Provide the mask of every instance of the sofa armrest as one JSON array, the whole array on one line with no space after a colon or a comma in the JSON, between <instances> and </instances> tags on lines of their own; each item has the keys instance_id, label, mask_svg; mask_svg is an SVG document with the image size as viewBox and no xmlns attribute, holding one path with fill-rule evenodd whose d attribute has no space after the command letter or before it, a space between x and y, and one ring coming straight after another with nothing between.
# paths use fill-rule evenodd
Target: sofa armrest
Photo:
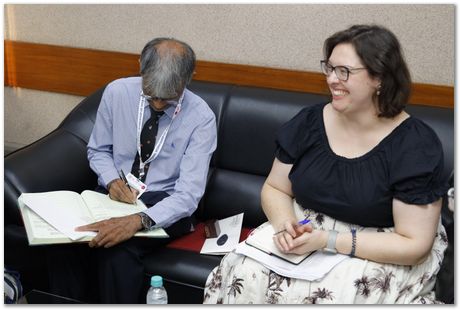
<instances>
[{"instance_id":1,"label":"sofa armrest","mask_svg":"<svg viewBox=\"0 0 460 310\"><path fill-rule=\"evenodd\" d=\"M79 193L85 189L93 189L96 185L96 176L89 167L86 154L86 142L63 129L58 129L34 143L6 156L4 160L4 180L5 186L4 191L5 225L11 223L18 224L23 223L17 205L17 199L22 192L37 192L59 190L71 190Z\"/></svg>"}]
</instances>

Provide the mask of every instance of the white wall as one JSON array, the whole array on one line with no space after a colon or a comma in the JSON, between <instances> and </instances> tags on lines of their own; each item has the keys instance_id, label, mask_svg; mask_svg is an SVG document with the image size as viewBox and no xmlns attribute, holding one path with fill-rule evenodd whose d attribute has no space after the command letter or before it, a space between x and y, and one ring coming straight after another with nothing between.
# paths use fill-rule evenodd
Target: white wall
<instances>
[{"instance_id":1,"label":"white wall","mask_svg":"<svg viewBox=\"0 0 460 310\"><path fill-rule=\"evenodd\" d=\"M454 86L454 52L455 6L451 4L382 4L378 5L364 4L138 4L134 5L120 4L50 4L46 5L28 4L5 4L5 39L77 47L138 53L147 41L158 36L171 36L186 41L194 48L198 59L212 61L311 71L319 71L319 61L322 57L323 40L336 31L357 23L377 23L389 27L399 38L404 50L414 82ZM67 113L80 101L80 97L27 90L16 91L5 87L5 146L25 145L43 136L56 127ZM16 113L23 110L30 113Z\"/></svg>"}]
</instances>

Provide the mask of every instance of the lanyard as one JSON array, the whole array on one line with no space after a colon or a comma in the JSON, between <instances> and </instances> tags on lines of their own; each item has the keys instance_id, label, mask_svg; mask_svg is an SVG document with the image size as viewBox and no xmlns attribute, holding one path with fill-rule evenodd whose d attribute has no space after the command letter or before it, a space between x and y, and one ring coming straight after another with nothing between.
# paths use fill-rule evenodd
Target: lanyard
<instances>
[{"instance_id":1,"label":"lanyard","mask_svg":"<svg viewBox=\"0 0 460 310\"><path fill-rule=\"evenodd\" d=\"M141 144L140 139L143 125L144 107L146 99L144 97L142 91L141 92L138 109L137 126L137 142L136 140L137 147L137 151L139 155L139 178L142 178L145 173L144 168L146 164L151 162L157 157L161 150L163 146L168 132L172 123L181 110L181 107L185 92L181 96L176 107L171 121L161 135L159 139L156 140L155 146L153 151L150 157L144 162L142 161L141 150Z\"/></svg>"}]
</instances>

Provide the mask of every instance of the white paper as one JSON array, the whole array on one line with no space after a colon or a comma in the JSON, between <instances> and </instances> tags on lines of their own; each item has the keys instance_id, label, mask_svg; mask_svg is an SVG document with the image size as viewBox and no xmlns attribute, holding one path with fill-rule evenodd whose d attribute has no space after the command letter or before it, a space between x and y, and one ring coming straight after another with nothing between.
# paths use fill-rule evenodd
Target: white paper
<instances>
[{"instance_id":1,"label":"white paper","mask_svg":"<svg viewBox=\"0 0 460 310\"><path fill-rule=\"evenodd\" d=\"M236 246L235 252L250 257L259 262L271 270L283 276L313 281L322 279L324 276L338 264L344 260L349 258L349 256L341 254L334 254L324 253L321 251L316 251L299 264L297 265L287 262L275 256L267 254L253 247L248 245L243 241Z\"/></svg>"},{"instance_id":2,"label":"white paper","mask_svg":"<svg viewBox=\"0 0 460 310\"><path fill-rule=\"evenodd\" d=\"M133 214L146 210L147 208L141 200L137 200L136 204L130 204L113 200L107 195L93 191L86 190L82 192L81 196L87 205L90 212L93 218L92 222L95 222L107 219L113 217L120 217L128 215Z\"/></svg>"},{"instance_id":3,"label":"white paper","mask_svg":"<svg viewBox=\"0 0 460 310\"><path fill-rule=\"evenodd\" d=\"M95 236L95 232L79 232L75 231L76 227L88 224L92 221L91 216L81 196L77 193L69 191L63 191L59 192L37 193L30 194L24 193L22 195L22 202L31 209L38 215L44 219L52 226L72 240L77 240L86 236ZM69 199L69 196L74 196L74 199ZM61 207L65 204L66 208Z\"/></svg>"},{"instance_id":4,"label":"white paper","mask_svg":"<svg viewBox=\"0 0 460 310\"><path fill-rule=\"evenodd\" d=\"M38 239L43 238L47 238L50 236L63 237L65 238L66 236L60 232L55 228L45 221L39 216L31 209L24 207L26 208L24 212L28 212L28 216L32 224L30 228L33 232L33 235Z\"/></svg>"},{"instance_id":5,"label":"white paper","mask_svg":"<svg viewBox=\"0 0 460 310\"><path fill-rule=\"evenodd\" d=\"M276 255L280 257L290 261L295 264L298 264L306 258L310 253L307 253L303 255L287 254L282 253L275 244L273 240L273 236L275 232L272 226L269 222L265 222L265 223L256 228L248 237L246 240L247 244L257 248L262 251L266 252L268 254Z\"/></svg>"},{"instance_id":6,"label":"white paper","mask_svg":"<svg viewBox=\"0 0 460 310\"><path fill-rule=\"evenodd\" d=\"M216 238L207 238L200 252L202 254L211 254L218 255L227 253L231 251L236 247L239 241L242 225L244 212L239 214L217 221L220 229L220 235ZM218 241L225 233L228 237L227 241L223 245L218 245Z\"/></svg>"}]
</instances>

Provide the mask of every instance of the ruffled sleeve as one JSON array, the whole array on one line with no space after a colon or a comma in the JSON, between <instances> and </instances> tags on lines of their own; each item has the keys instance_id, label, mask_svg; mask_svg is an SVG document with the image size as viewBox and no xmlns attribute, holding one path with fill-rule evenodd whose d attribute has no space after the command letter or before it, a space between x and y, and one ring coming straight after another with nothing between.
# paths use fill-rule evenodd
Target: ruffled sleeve
<instances>
[{"instance_id":1,"label":"ruffled sleeve","mask_svg":"<svg viewBox=\"0 0 460 310\"><path fill-rule=\"evenodd\" d=\"M277 133L275 143L276 141L277 148L275 156L282 162L288 164L293 164L305 151L310 145L319 139L319 129L320 123L318 119L318 113L321 113L323 104L304 108L290 120L281 127Z\"/></svg>"},{"instance_id":2,"label":"ruffled sleeve","mask_svg":"<svg viewBox=\"0 0 460 310\"><path fill-rule=\"evenodd\" d=\"M419 120L413 119L412 125L407 130L406 134L392 144L392 155L390 175L390 180L392 188L394 192L394 197L405 203L420 205L428 204L436 201L443 196L448 187L446 180L442 180L443 164L443 152L442 145L439 139L431 128Z\"/></svg>"}]
</instances>

